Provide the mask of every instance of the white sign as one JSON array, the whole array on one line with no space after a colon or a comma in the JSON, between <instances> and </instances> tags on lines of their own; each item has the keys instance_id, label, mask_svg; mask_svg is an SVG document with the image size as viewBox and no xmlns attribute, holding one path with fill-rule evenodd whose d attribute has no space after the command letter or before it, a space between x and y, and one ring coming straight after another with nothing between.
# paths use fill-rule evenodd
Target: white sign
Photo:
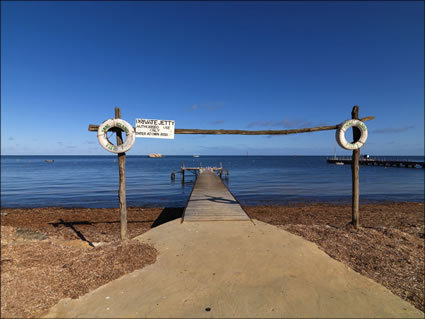
<instances>
[{"instance_id":1,"label":"white sign","mask_svg":"<svg viewBox=\"0 0 425 319\"><path fill-rule=\"evenodd\" d=\"M136 132L135 130L136 137L149 138L157 138L170 139L174 139L175 121L171 120L164 120L142 119L136 119Z\"/></svg>"}]
</instances>

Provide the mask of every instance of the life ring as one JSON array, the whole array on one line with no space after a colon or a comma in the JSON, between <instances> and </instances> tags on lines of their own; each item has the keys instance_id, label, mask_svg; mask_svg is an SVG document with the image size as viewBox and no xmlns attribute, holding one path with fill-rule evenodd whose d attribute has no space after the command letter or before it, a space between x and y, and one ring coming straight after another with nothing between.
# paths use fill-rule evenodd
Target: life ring
<instances>
[{"instance_id":1,"label":"life ring","mask_svg":"<svg viewBox=\"0 0 425 319\"><path fill-rule=\"evenodd\" d=\"M127 122L121 119L108 119L101 124L98 129L98 135L97 133L98 140L101 146L106 150L113 153L123 153L127 151L134 145L135 139L135 135L133 127ZM114 127L122 129L126 134L126 138L125 142L121 145L115 145L110 142L106 136L107 131Z\"/></svg>"},{"instance_id":2,"label":"life ring","mask_svg":"<svg viewBox=\"0 0 425 319\"><path fill-rule=\"evenodd\" d=\"M353 119L342 122L339 126L336 132L336 139L338 144L343 148L349 150L354 150L358 149L364 145L367 139L368 135L367 127L362 121ZM345 135L346 130L351 127L356 127L360 130L361 134L359 140L354 143L350 143L346 140Z\"/></svg>"}]
</instances>

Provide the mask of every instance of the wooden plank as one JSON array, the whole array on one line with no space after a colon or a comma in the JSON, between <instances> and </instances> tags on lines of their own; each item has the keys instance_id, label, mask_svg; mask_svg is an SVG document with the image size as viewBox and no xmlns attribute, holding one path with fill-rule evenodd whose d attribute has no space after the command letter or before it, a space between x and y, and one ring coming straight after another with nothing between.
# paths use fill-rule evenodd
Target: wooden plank
<instances>
[{"instance_id":1,"label":"wooden plank","mask_svg":"<svg viewBox=\"0 0 425 319\"><path fill-rule=\"evenodd\" d=\"M118 153L119 175L119 190L120 212L120 222L121 240L125 240L128 239L127 224L127 218L126 195L126 185L125 169L126 153ZM123 144L122 133L120 129L117 133L117 145ZM121 119L121 111L119 107L115 107L115 118Z\"/></svg>"},{"instance_id":2,"label":"wooden plank","mask_svg":"<svg viewBox=\"0 0 425 319\"><path fill-rule=\"evenodd\" d=\"M352 157L352 223L356 230L359 226L359 171L359 167L360 149L356 149L358 150L353 150ZM357 127L353 127L353 142L359 141L361 133ZM358 119L359 111L359 107L354 105L352 112L352 119Z\"/></svg>"},{"instance_id":3,"label":"wooden plank","mask_svg":"<svg viewBox=\"0 0 425 319\"><path fill-rule=\"evenodd\" d=\"M300 133L312 132L330 130L335 130L338 128L339 124L335 125L315 127L311 128L306 128L286 130L259 130L255 131L241 130L215 130L193 129L175 129L175 134L198 134L221 135L227 134L234 135L284 135ZM99 125L89 124L88 131L95 131L97 132ZM363 118L359 120L364 122L365 121L372 120L376 117L372 116Z\"/></svg>"},{"instance_id":4,"label":"wooden plank","mask_svg":"<svg viewBox=\"0 0 425 319\"><path fill-rule=\"evenodd\" d=\"M184 222L207 221L250 221L250 219L234 197L215 173L207 169L202 169L198 175L197 179L185 210L183 220Z\"/></svg>"}]
</instances>

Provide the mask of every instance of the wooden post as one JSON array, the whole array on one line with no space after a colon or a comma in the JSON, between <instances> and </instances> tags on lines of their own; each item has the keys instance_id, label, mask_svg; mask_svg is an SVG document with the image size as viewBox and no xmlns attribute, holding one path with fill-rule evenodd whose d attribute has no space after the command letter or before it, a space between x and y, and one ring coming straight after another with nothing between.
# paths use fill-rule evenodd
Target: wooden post
<instances>
[{"instance_id":1,"label":"wooden post","mask_svg":"<svg viewBox=\"0 0 425 319\"><path fill-rule=\"evenodd\" d=\"M360 225L359 220L359 167L360 149L356 149L358 150L353 150L352 157L352 224L356 230ZM359 140L361 133L357 127L353 127L353 143ZM352 119L359 119L359 108L357 105L353 107L351 115L352 115Z\"/></svg>"},{"instance_id":2,"label":"wooden post","mask_svg":"<svg viewBox=\"0 0 425 319\"><path fill-rule=\"evenodd\" d=\"M125 169L126 153L118 153L119 173L119 190L120 212L120 220L121 236L121 240L125 240L128 239L127 224L127 217L126 194L126 188L125 186L126 182L125 173ZM123 144L122 134L122 130L117 130L117 145ZM121 111L119 107L115 107L115 119L121 119Z\"/></svg>"}]
</instances>

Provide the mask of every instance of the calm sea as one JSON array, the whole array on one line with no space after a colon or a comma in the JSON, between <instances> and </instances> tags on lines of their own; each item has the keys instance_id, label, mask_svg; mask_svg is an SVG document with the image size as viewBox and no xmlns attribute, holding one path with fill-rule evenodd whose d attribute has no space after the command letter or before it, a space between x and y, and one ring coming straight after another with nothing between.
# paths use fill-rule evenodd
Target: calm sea
<instances>
[{"instance_id":1,"label":"calm sea","mask_svg":"<svg viewBox=\"0 0 425 319\"><path fill-rule=\"evenodd\" d=\"M349 165L341 165L327 164L325 156L203 156L196 158L189 156L168 156L152 159L145 156L127 156L126 166L127 190L127 206L138 206L180 207L185 205L195 180L194 175L187 173L183 185L179 173L173 183L170 179L171 172L179 169L183 160L186 166L219 166L221 162L223 167L229 169L229 178L225 181L232 192L243 205L284 204L302 202L351 202L351 169ZM10 208L59 206L68 207L118 207L118 166L116 156L1 156L1 206ZM424 168L408 168L360 166L360 202L399 201L424 201ZM410 156L397 158L423 161L423 157ZM46 163L44 159L53 159L54 163Z\"/></svg>"}]
</instances>

